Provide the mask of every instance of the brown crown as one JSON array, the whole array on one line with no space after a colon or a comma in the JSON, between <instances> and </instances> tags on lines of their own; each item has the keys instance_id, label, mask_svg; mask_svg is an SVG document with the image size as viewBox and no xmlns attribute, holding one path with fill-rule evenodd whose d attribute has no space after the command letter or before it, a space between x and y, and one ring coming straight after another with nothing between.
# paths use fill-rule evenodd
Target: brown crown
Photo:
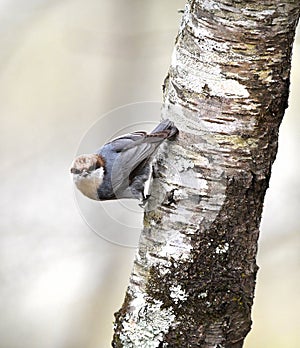
<instances>
[{"instance_id":1,"label":"brown crown","mask_svg":"<svg viewBox=\"0 0 300 348\"><path fill-rule=\"evenodd\" d=\"M103 157L97 154L84 154L86 155L81 155L76 158L73 163L71 169L71 173L80 173L86 170L87 171L100 168L100 167L104 167L105 163Z\"/></svg>"}]
</instances>

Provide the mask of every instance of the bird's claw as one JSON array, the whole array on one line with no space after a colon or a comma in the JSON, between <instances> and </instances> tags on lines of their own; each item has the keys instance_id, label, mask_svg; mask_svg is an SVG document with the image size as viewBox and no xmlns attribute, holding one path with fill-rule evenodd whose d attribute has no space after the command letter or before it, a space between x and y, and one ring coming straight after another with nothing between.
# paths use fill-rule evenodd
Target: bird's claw
<instances>
[{"instance_id":1,"label":"bird's claw","mask_svg":"<svg viewBox=\"0 0 300 348\"><path fill-rule=\"evenodd\" d=\"M138 205L142 208L145 208L146 203L147 205L148 199L149 199L151 195L149 194L146 195L146 197L143 193L143 198L140 204Z\"/></svg>"}]
</instances>

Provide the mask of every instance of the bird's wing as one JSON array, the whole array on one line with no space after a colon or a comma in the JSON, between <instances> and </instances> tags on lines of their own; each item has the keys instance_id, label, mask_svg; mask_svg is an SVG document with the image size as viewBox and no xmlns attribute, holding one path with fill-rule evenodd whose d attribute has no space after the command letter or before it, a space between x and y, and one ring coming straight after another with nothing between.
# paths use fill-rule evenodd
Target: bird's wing
<instances>
[{"instance_id":1,"label":"bird's wing","mask_svg":"<svg viewBox=\"0 0 300 348\"><path fill-rule=\"evenodd\" d=\"M151 134L147 134L146 132L140 131L136 131L138 132L134 132L127 134L126 134L114 139L107 144L111 144L114 151L119 152L130 149L130 148L139 146L141 144L146 143L160 143L168 136L163 132L159 132ZM159 144L155 145L159 146Z\"/></svg>"},{"instance_id":2,"label":"bird's wing","mask_svg":"<svg viewBox=\"0 0 300 348\"><path fill-rule=\"evenodd\" d=\"M112 185L115 192L120 188L123 183L128 183L130 173L142 163L145 161L151 160L151 158L159 146L167 136L164 132L160 132L153 134L148 134L144 132L135 132L133 133L127 134L113 140L107 144L117 155L116 159L114 162L111 172L112 177L111 178Z\"/></svg>"}]
</instances>

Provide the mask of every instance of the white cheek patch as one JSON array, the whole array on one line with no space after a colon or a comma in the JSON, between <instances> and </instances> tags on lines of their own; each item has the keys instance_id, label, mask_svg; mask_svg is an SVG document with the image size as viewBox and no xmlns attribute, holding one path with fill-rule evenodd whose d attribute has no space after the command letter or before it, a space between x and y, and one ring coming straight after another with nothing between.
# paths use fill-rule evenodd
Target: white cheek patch
<instances>
[{"instance_id":1,"label":"white cheek patch","mask_svg":"<svg viewBox=\"0 0 300 348\"><path fill-rule=\"evenodd\" d=\"M102 167L92 172L92 173L85 177L75 174L73 175L73 179L76 186L83 194L91 199L95 200L99 200L97 192L97 190L102 183L103 181L104 171Z\"/></svg>"}]
</instances>

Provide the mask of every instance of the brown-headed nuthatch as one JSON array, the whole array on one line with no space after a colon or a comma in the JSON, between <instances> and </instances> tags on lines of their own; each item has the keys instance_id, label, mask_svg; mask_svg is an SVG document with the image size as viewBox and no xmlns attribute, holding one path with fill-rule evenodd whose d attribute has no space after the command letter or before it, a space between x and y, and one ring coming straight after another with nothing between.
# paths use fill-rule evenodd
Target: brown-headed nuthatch
<instances>
[{"instance_id":1,"label":"brown-headed nuthatch","mask_svg":"<svg viewBox=\"0 0 300 348\"><path fill-rule=\"evenodd\" d=\"M125 198L133 198L145 200L144 189L145 183L149 178L151 170L151 162L156 151L161 144L167 139L172 140L179 131L171 120L164 120L150 133L139 131L127 134L116 138L106 144L93 154L84 154L77 157L73 162L70 170L76 187L86 196L95 200L109 200Z\"/></svg>"}]
</instances>

